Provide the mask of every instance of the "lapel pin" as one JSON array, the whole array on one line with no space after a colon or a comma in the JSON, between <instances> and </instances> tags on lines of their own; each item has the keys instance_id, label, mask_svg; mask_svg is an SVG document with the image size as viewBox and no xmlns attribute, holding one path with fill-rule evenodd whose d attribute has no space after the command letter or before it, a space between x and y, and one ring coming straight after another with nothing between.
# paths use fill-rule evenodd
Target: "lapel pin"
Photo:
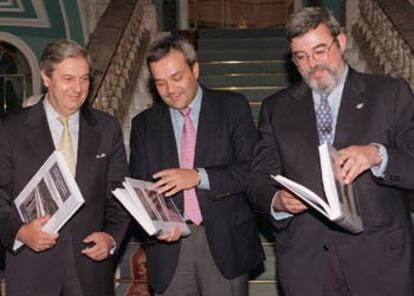
<instances>
[{"instance_id":1,"label":"lapel pin","mask_svg":"<svg viewBox=\"0 0 414 296\"><path fill-rule=\"evenodd\" d=\"M100 153L102 154L97 154L96 157L98 159L106 157L106 154L104 153Z\"/></svg>"},{"instance_id":2,"label":"lapel pin","mask_svg":"<svg viewBox=\"0 0 414 296\"><path fill-rule=\"evenodd\" d=\"M357 110L358 109L362 109L364 107L364 103L360 103L356 105Z\"/></svg>"}]
</instances>

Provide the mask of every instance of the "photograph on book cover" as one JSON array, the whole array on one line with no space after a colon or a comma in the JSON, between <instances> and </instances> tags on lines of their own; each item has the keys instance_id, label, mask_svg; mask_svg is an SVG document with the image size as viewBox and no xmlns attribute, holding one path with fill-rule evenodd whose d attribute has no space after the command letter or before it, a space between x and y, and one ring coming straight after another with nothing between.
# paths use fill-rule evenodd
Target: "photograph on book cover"
<instances>
[{"instance_id":1,"label":"photograph on book cover","mask_svg":"<svg viewBox=\"0 0 414 296\"><path fill-rule=\"evenodd\" d=\"M19 208L20 212L22 213L24 222L28 223L35 219L35 218L47 215L53 216L66 200L70 196L70 192L57 164L54 164L46 175L41 179L37 185L22 203Z\"/></svg>"}]
</instances>

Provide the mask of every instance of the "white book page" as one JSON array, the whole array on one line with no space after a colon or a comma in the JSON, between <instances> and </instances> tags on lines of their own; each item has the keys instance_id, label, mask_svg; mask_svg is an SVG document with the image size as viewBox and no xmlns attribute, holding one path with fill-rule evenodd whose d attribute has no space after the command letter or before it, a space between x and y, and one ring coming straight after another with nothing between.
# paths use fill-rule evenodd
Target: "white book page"
<instances>
[{"instance_id":1,"label":"white book page","mask_svg":"<svg viewBox=\"0 0 414 296\"><path fill-rule=\"evenodd\" d=\"M322 214L328 218L330 218L330 210L329 206L326 202L313 192L304 186L289 179L285 177L280 175L274 176L270 176L283 186L285 187Z\"/></svg>"},{"instance_id":2,"label":"white book page","mask_svg":"<svg viewBox=\"0 0 414 296\"><path fill-rule=\"evenodd\" d=\"M152 222L145 210L138 206L139 201L134 200L129 194L127 190L119 188L112 191L114 195L127 210L131 215L144 229L149 235L155 235L158 231Z\"/></svg>"},{"instance_id":3,"label":"white book page","mask_svg":"<svg viewBox=\"0 0 414 296\"><path fill-rule=\"evenodd\" d=\"M319 146L319 153L323 185L327 201L330 207L331 211L331 220L337 220L341 215L341 208L337 191L336 182L344 182L340 175L340 168L336 161L339 156L338 152L328 144L323 144Z\"/></svg>"}]
</instances>

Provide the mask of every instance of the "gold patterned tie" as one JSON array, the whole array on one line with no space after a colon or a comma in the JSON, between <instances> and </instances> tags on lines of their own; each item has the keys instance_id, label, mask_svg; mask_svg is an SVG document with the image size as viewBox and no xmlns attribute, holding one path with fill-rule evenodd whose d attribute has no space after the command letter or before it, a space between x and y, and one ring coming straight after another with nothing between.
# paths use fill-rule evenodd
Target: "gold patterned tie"
<instances>
[{"instance_id":1,"label":"gold patterned tie","mask_svg":"<svg viewBox=\"0 0 414 296\"><path fill-rule=\"evenodd\" d=\"M62 132L59 144L58 150L61 151L72 174L73 175L75 175L76 164L74 155L73 150L73 146L70 132L68 123L69 119L66 117L58 117L59 121L62 123L63 127L63 132Z\"/></svg>"}]
</instances>

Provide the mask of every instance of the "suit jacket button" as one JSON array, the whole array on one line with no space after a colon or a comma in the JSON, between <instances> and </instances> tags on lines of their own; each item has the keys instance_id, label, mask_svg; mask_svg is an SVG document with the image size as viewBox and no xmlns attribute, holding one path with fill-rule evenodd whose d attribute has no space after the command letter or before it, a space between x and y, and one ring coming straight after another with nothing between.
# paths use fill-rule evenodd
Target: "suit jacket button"
<instances>
[{"instance_id":1,"label":"suit jacket button","mask_svg":"<svg viewBox=\"0 0 414 296\"><path fill-rule=\"evenodd\" d=\"M329 251L329 247L325 244L322 245L324 246L322 246L324 250L325 251Z\"/></svg>"}]
</instances>

